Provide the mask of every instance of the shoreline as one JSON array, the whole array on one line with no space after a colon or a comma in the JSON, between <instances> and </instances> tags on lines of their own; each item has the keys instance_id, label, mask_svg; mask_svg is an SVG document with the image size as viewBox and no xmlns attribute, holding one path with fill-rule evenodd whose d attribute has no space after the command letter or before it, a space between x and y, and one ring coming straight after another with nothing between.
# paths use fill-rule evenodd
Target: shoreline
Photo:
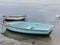
<instances>
[{"instance_id":1,"label":"shoreline","mask_svg":"<svg viewBox=\"0 0 60 45\"><path fill-rule=\"evenodd\" d=\"M5 35L0 34L0 45L32 45L32 43L23 42L12 39L4 36Z\"/></svg>"}]
</instances>

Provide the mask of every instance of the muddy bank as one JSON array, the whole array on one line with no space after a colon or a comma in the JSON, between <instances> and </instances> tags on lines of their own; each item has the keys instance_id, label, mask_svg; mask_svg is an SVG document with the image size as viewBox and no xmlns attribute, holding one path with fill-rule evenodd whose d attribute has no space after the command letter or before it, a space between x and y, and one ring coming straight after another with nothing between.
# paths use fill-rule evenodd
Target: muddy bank
<instances>
[{"instance_id":1,"label":"muddy bank","mask_svg":"<svg viewBox=\"0 0 60 45\"><path fill-rule=\"evenodd\" d=\"M5 35L0 34L0 45L34 45L31 43L23 42L17 41L13 39L3 36Z\"/></svg>"}]
</instances>

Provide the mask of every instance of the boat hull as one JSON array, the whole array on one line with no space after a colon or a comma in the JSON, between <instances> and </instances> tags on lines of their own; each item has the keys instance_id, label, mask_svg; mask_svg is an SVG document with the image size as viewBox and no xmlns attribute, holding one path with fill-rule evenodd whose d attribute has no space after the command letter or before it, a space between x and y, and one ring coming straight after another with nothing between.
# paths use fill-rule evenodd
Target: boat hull
<instances>
[{"instance_id":1,"label":"boat hull","mask_svg":"<svg viewBox=\"0 0 60 45\"><path fill-rule=\"evenodd\" d=\"M19 15L21 16L3 16L4 20L7 21L21 21L25 20L25 16L23 15Z\"/></svg>"},{"instance_id":2,"label":"boat hull","mask_svg":"<svg viewBox=\"0 0 60 45\"><path fill-rule=\"evenodd\" d=\"M14 31L11 30L6 28L7 31L14 33L23 34L30 35L41 36L48 36L49 37L52 32L51 30L48 34L38 34L30 33L26 33Z\"/></svg>"},{"instance_id":3,"label":"boat hull","mask_svg":"<svg viewBox=\"0 0 60 45\"><path fill-rule=\"evenodd\" d=\"M30 23L26 22L9 22L5 24L6 28L7 29L14 32L23 33L28 34L41 35L50 35L53 30L53 27L55 26L46 24L34 23L32 23L28 22Z\"/></svg>"},{"instance_id":4,"label":"boat hull","mask_svg":"<svg viewBox=\"0 0 60 45\"><path fill-rule=\"evenodd\" d=\"M24 21L26 19L24 18L22 19L17 19L19 20L13 19L5 19L5 21Z\"/></svg>"},{"instance_id":5,"label":"boat hull","mask_svg":"<svg viewBox=\"0 0 60 45\"><path fill-rule=\"evenodd\" d=\"M43 35L48 36L51 34L52 30L48 32L39 31L29 30L24 30L15 28L7 27L6 28L7 30L19 33L29 34L34 35L42 35L45 36Z\"/></svg>"}]
</instances>

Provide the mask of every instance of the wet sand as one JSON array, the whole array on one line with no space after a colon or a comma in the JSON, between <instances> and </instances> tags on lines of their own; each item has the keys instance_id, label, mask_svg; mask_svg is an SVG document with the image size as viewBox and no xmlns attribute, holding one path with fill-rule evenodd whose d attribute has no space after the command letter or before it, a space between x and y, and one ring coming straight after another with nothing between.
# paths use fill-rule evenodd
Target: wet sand
<instances>
[{"instance_id":1,"label":"wet sand","mask_svg":"<svg viewBox=\"0 0 60 45\"><path fill-rule=\"evenodd\" d=\"M18 41L15 40L4 36L5 35L0 34L0 45L32 45L32 43L30 43Z\"/></svg>"}]
</instances>

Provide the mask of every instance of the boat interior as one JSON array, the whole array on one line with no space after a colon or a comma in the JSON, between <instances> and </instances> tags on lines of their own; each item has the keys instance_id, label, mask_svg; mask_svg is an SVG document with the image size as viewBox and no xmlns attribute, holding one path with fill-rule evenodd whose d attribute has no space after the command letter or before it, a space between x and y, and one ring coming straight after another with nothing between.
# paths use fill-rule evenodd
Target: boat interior
<instances>
[{"instance_id":1,"label":"boat interior","mask_svg":"<svg viewBox=\"0 0 60 45\"><path fill-rule=\"evenodd\" d=\"M24 22L9 22L11 23L6 23L7 25L12 27L25 29L34 30L39 30L46 31L50 30L55 26L47 24L36 23Z\"/></svg>"}]
</instances>

